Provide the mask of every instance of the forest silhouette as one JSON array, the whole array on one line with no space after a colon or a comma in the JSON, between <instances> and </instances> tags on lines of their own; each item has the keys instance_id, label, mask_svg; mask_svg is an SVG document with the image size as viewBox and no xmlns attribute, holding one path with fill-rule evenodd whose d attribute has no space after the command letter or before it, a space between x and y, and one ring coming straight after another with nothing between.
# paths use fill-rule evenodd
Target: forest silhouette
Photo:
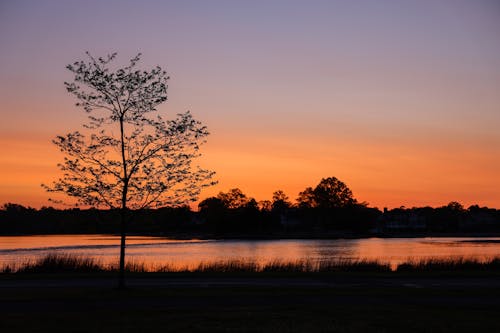
<instances>
[{"instance_id":1,"label":"forest silhouette","mask_svg":"<svg viewBox=\"0 0 500 333\"><path fill-rule=\"evenodd\" d=\"M198 205L198 212L188 206L166 207L154 209L135 209L128 223L128 232L135 234L168 235L179 237L260 238L275 238L306 237L317 238L387 236L420 236L440 234L495 234L500 232L500 210L476 205L465 208L455 200L442 207L422 207L385 209L381 210L366 203L358 201L346 184L334 177L323 178L315 187L308 187L299 193L295 203L281 190L274 191L272 200L258 201L242 192L238 187L203 200ZM6 203L0 210L0 234L75 234L84 233L115 234L120 230L120 209L83 209L79 208L61 209L46 207L36 209L13 203Z\"/></svg>"}]
</instances>

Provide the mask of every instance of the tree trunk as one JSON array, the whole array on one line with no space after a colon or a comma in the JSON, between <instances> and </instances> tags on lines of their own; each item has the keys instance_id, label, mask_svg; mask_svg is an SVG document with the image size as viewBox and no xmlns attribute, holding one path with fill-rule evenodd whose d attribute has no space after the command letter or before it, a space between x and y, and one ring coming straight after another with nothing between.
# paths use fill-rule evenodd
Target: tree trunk
<instances>
[{"instance_id":1,"label":"tree trunk","mask_svg":"<svg viewBox=\"0 0 500 333\"><path fill-rule=\"evenodd\" d=\"M119 280L118 288L120 289L124 289L125 287L125 257L126 235L126 208L122 206L120 213L120 228L121 238L120 247Z\"/></svg>"},{"instance_id":2,"label":"tree trunk","mask_svg":"<svg viewBox=\"0 0 500 333\"><path fill-rule=\"evenodd\" d=\"M129 181L127 169L127 162L125 154L124 124L124 119L122 114L119 120L120 124L121 144L121 154L123 166L123 186L122 193L121 220L120 227L121 231L120 254L120 260L119 283L119 290L125 288L125 259L126 225L127 197L128 187L128 181Z\"/></svg>"}]
</instances>

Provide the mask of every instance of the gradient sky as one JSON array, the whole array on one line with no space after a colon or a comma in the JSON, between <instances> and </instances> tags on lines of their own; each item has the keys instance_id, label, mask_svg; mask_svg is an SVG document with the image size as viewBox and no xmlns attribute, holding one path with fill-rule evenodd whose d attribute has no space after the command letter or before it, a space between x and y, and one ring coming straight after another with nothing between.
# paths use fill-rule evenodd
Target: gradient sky
<instances>
[{"instance_id":1,"label":"gradient sky","mask_svg":"<svg viewBox=\"0 0 500 333\"><path fill-rule=\"evenodd\" d=\"M292 199L307 186L315 186L322 177L335 176L348 184L357 199L378 207L441 206L455 199L465 205L476 204L500 208L500 1L425 0L363 1L102 1L0 1L0 203L13 202L36 207L50 204L39 184L56 178L61 157L50 141L54 136L80 128L84 115L64 88L63 82L72 79L64 65L84 58L87 50L97 56L118 51L118 62L124 64L138 52L144 53L142 67L161 65L170 73L169 101L158 109L163 113L172 114L189 110L209 127L211 133L199 164L218 172L219 185L203 192L204 197L236 187L259 200L270 199L274 190L283 189Z\"/></svg>"}]
</instances>

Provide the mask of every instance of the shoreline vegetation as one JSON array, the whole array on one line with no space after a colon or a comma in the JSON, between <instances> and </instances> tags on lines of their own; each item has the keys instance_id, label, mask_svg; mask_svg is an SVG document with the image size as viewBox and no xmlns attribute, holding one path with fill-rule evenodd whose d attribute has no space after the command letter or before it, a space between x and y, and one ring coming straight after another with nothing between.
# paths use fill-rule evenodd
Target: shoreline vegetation
<instances>
[{"instance_id":1,"label":"shoreline vegetation","mask_svg":"<svg viewBox=\"0 0 500 333\"><path fill-rule=\"evenodd\" d=\"M95 261L80 257L54 255L35 262L23 272L0 274L0 297L1 327L8 332L105 332L109 333L130 331L149 332L355 332L498 332L500 328L498 318L500 290L498 282L500 275L500 256L485 263L463 259L411 262L396 271L389 270L387 265L369 262L350 263L341 261L323 265L324 271L315 271L306 263L276 263L267 267L266 271L251 263L233 262L200 265L197 272L161 273L145 273L141 264L127 266L130 284L124 289L113 288L117 271L109 269L103 271Z\"/></svg>"},{"instance_id":2,"label":"shoreline vegetation","mask_svg":"<svg viewBox=\"0 0 500 333\"><path fill-rule=\"evenodd\" d=\"M253 200L234 203L235 198L228 199L229 193L221 193L223 199L209 198L200 203L198 211L194 211L189 207L169 207L129 211L127 226L127 235L144 235L183 238L241 239L322 238L408 237L473 236L493 236L500 235L500 210L485 207L473 206L465 208L458 203L452 203L442 207L400 208L380 210L359 204L341 207L301 206L286 204L281 201L259 205ZM92 234L116 234L119 230L120 213L116 210L92 209L56 209L48 206L38 209L10 203L0 208L0 235ZM239 199L247 197L235 189L230 194Z\"/></svg>"},{"instance_id":3,"label":"shoreline vegetation","mask_svg":"<svg viewBox=\"0 0 500 333\"><path fill-rule=\"evenodd\" d=\"M218 274L231 275L235 274L266 275L317 275L343 273L385 273L389 274L408 273L479 273L496 274L500 273L500 256L483 260L459 257L455 258L430 258L419 260L409 260L392 267L389 263L369 260L360 260L336 259L325 261L302 260L294 261L285 261L277 260L262 264L252 261L234 260L207 262L203 262L193 267L181 266L170 264L149 266L140 262L130 262L126 264L125 269L127 273L138 274L186 274L193 275ZM67 254L49 254L39 259L15 265L4 264L0 269L0 274L4 276L31 274L76 274L99 273L117 273L119 268L114 265L105 265L92 258Z\"/></svg>"}]
</instances>

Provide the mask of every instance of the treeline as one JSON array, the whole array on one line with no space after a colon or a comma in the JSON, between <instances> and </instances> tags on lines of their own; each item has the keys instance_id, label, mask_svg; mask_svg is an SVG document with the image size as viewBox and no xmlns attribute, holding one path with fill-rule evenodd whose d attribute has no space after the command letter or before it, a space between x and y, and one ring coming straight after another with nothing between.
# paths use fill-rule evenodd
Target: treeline
<instances>
[{"instance_id":1,"label":"treeline","mask_svg":"<svg viewBox=\"0 0 500 333\"><path fill-rule=\"evenodd\" d=\"M389 210L368 207L367 203L357 201L348 187L342 182L334 177L321 180L315 188L309 187L300 193L294 204L282 190L274 191L272 200L258 201L246 195L239 189L232 189L201 201L197 213L186 207L146 209L129 212L128 233L135 233L169 235L232 237L328 237L384 235L420 235L440 233L500 233L500 210L475 205L466 209L456 201L442 207L400 208ZM67 209L61 210L48 207L37 209L10 203L4 205L0 211L0 234L102 233L117 233L119 229L119 210L80 209Z\"/></svg>"},{"instance_id":2,"label":"treeline","mask_svg":"<svg viewBox=\"0 0 500 333\"><path fill-rule=\"evenodd\" d=\"M369 208L366 203L358 203L351 191L344 183L333 177L323 179L315 188L309 187L299 193L296 204L292 204L288 196L281 190L274 192L272 199L258 202L253 198L248 197L238 189L232 189L226 193L222 192L215 197L204 199L199 205L199 213L202 220L206 222L208 228L218 233L249 233L255 231L261 233L278 231L284 233L303 232L320 234L326 232L357 232L368 233L381 213L377 208Z\"/></svg>"},{"instance_id":3,"label":"treeline","mask_svg":"<svg viewBox=\"0 0 500 333\"><path fill-rule=\"evenodd\" d=\"M75 208L61 210L50 207L44 207L39 210L9 203L0 210L0 234L115 234L120 232L120 210L79 209ZM130 211L128 221L128 231L132 233L158 233L162 234L190 230L191 222L196 213L192 212L188 207L172 208L148 209L137 211Z\"/></svg>"}]
</instances>

